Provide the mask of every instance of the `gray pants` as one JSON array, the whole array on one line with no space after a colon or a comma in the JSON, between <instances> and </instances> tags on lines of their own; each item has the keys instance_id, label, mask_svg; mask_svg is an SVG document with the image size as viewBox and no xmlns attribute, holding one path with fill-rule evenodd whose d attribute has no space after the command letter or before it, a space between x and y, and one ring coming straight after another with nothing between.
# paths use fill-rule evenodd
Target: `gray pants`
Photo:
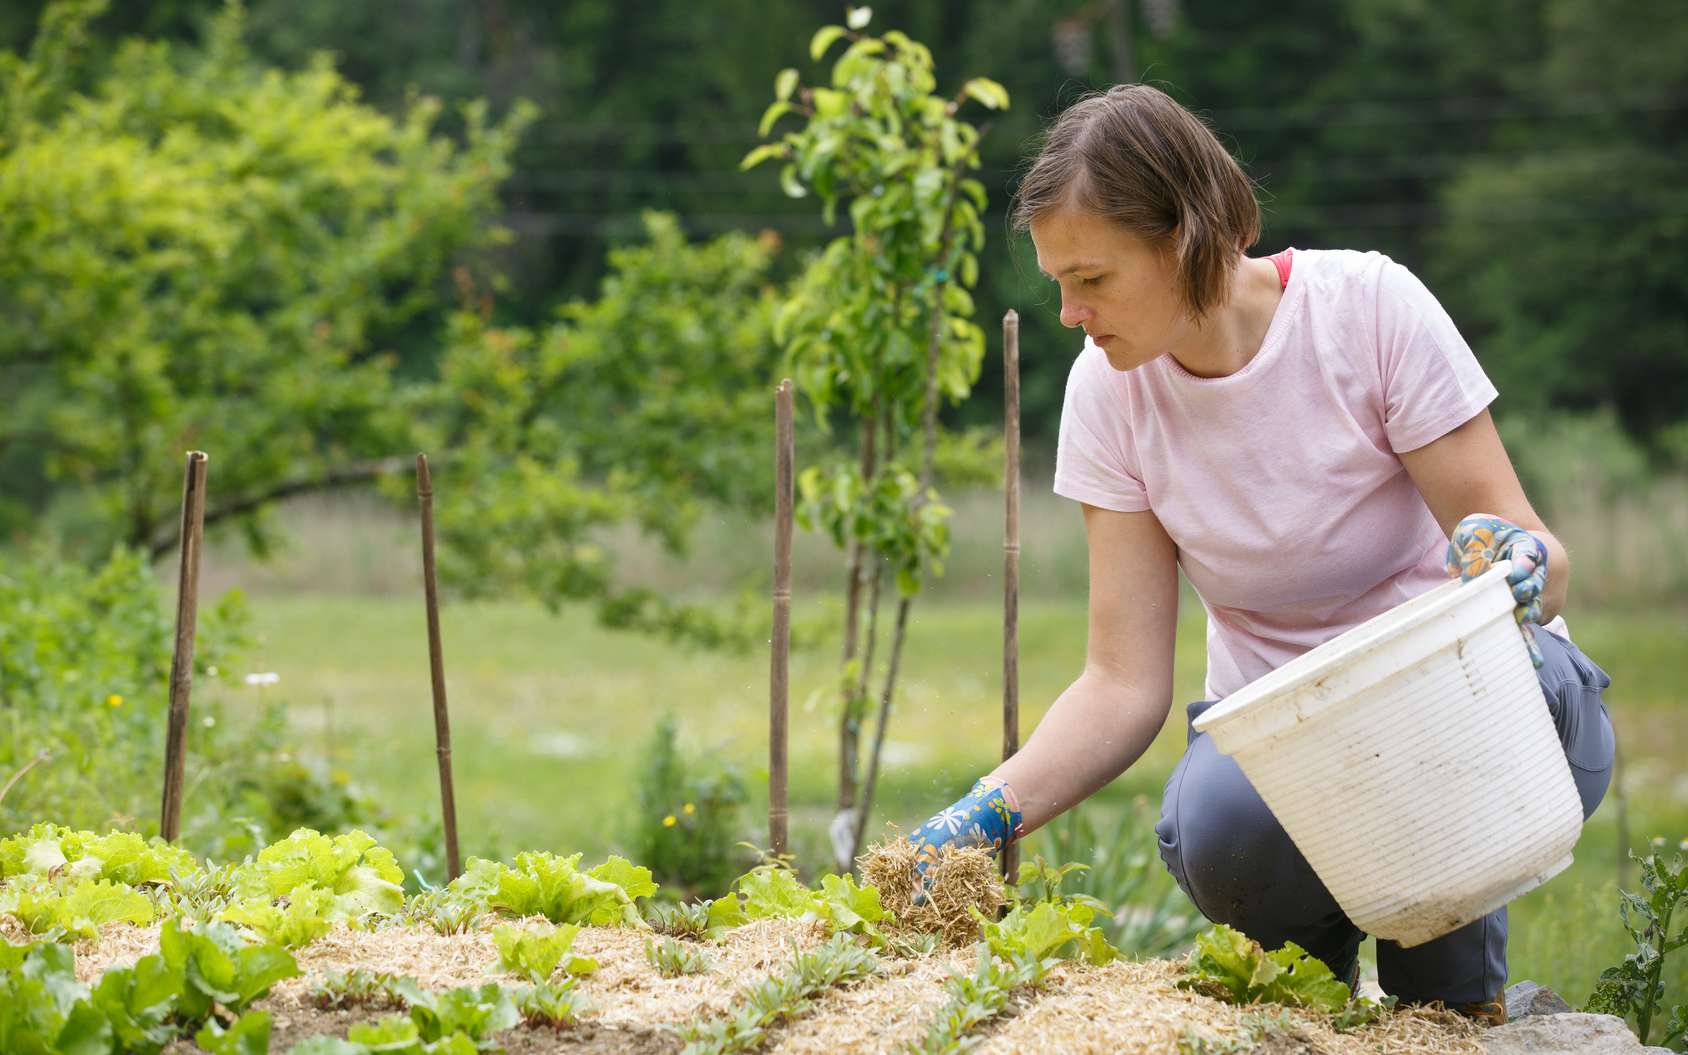
<instances>
[{"instance_id":1,"label":"gray pants","mask_svg":"<svg viewBox=\"0 0 1688 1055\"><path fill-rule=\"evenodd\" d=\"M1363 935L1344 914L1230 756L1219 754L1208 735L1190 729L1187 751L1166 784L1160 821L1156 826L1161 856L1176 881L1207 919L1231 925L1271 949L1293 940L1327 963L1345 981L1354 967ZM1441 1000L1451 1005L1493 999L1505 985L1507 917L1504 907L1445 936L1408 949L1383 939L1376 941L1379 981L1384 991L1406 1001ZM1600 803L1609 783L1615 748L1613 731L1601 695L1611 679L1570 641L1532 626L1545 661L1537 673L1581 798L1585 821ZM1187 706L1190 723L1215 702L1202 701ZM1331 788L1333 808L1340 808L1342 788Z\"/></svg>"}]
</instances>

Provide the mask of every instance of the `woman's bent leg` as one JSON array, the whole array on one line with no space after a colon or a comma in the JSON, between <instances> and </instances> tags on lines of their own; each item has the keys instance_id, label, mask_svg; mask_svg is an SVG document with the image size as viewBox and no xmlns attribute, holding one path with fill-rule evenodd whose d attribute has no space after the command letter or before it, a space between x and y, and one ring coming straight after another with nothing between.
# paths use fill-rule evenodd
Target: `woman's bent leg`
<instances>
[{"instance_id":1,"label":"woman's bent leg","mask_svg":"<svg viewBox=\"0 0 1688 1055\"><path fill-rule=\"evenodd\" d=\"M1326 962L1344 982L1349 979L1362 935L1347 918L1231 757L1219 753L1207 735L1192 734L1187 751L1167 782L1157 831L1161 856L1177 882L1207 919L1233 926L1270 949L1292 940ZM1187 717L1192 723L1212 702L1190 704Z\"/></svg>"}]
</instances>

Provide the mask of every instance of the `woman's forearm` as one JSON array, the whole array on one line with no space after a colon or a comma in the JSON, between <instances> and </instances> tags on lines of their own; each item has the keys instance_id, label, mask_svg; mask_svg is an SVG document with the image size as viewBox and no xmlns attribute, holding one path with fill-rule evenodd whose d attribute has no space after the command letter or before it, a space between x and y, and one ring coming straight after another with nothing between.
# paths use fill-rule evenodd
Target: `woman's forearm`
<instances>
[{"instance_id":1,"label":"woman's forearm","mask_svg":"<svg viewBox=\"0 0 1688 1055\"><path fill-rule=\"evenodd\" d=\"M1147 692L1085 672L1057 698L1023 747L989 774L1008 783L1017 797L1025 832L1029 833L1106 785L1140 757L1163 726L1170 706L1170 696L1160 691L1153 700Z\"/></svg>"}]
</instances>

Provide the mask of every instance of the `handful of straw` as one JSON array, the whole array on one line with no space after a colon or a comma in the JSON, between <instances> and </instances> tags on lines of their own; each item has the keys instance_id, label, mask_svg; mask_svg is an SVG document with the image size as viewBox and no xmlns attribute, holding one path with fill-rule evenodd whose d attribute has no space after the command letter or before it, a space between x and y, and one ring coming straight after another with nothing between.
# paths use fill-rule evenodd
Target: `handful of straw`
<instances>
[{"instance_id":1,"label":"handful of straw","mask_svg":"<svg viewBox=\"0 0 1688 1055\"><path fill-rule=\"evenodd\" d=\"M978 941L981 932L979 921L968 909L975 909L987 919L995 919L1006 900L1002 880L991 855L984 847L943 847L936 862L927 872L925 898L916 904L917 880L914 868L917 850L906 838L894 835L867 848L857 862L865 881L879 889L882 906L894 913L899 927L926 933L939 933L946 944L957 946Z\"/></svg>"}]
</instances>

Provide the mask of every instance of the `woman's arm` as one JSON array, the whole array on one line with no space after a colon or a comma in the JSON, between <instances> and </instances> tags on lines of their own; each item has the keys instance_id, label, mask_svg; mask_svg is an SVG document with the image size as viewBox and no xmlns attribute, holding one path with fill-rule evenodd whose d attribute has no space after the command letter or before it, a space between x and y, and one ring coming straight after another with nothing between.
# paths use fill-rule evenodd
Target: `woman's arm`
<instances>
[{"instance_id":1,"label":"woman's arm","mask_svg":"<svg viewBox=\"0 0 1688 1055\"><path fill-rule=\"evenodd\" d=\"M1032 831L1104 786L1140 757L1164 725L1170 708L1178 597L1176 548L1153 512L1116 512L1085 505L1090 585L1087 657L1083 673L1058 697L1021 750L990 774L1008 783L1017 797L1025 832Z\"/></svg>"},{"instance_id":2,"label":"woman's arm","mask_svg":"<svg viewBox=\"0 0 1688 1055\"><path fill-rule=\"evenodd\" d=\"M1543 622L1550 620L1561 612L1567 597L1570 569L1568 554L1531 507L1487 409L1474 418L1421 448L1398 455L1443 531L1451 536L1459 521L1472 513L1490 513L1505 519L1535 535L1548 550L1547 577L1541 597Z\"/></svg>"}]
</instances>

